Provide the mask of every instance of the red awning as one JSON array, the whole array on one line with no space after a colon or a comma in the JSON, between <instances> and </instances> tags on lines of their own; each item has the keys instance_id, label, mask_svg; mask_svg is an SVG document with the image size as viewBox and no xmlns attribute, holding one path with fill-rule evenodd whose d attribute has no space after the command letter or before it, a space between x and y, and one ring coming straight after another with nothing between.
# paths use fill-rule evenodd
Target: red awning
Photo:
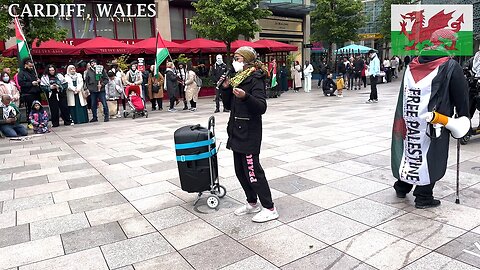
<instances>
[{"instance_id":1,"label":"red awning","mask_svg":"<svg viewBox=\"0 0 480 270\"><path fill-rule=\"evenodd\" d=\"M86 54L130 54L136 48L132 46L115 40L102 37L96 37L96 38L89 40L78 45L75 47L81 50Z\"/></svg>"},{"instance_id":2,"label":"red awning","mask_svg":"<svg viewBox=\"0 0 480 270\"><path fill-rule=\"evenodd\" d=\"M201 38L196 38L198 39L191 40L184 43L182 45L187 48L190 49L191 52L195 53L200 52L200 51L204 53L217 52L226 52L226 45L220 42L205 39Z\"/></svg>"},{"instance_id":3,"label":"red awning","mask_svg":"<svg viewBox=\"0 0 480 270\"><path fill-rule=\"evenodd\" d=\"M273 52L286 51L297 51L299 47L285 43L280 42L273 40L259 40L254 43L259 44L266 46L269 50Z\"/></svg>"},{"instance_id":4,"label":"red awning","mask_svg":"<svg viewBox=\"0 0 480 270\"><path fill-rule=\"evenodd\" d=\"M36 39L33 43L32 49L31 51L32 55L76 55L80 54L80 50L73 46L59 41L53 40L46 41L41 43L40 46L36 46ZM4 51L2 55L7 57L11 57L16 56L18 51L17 48L17 44Z\"/></svg>"},{"instance_id":5,"label":"red awning","mask_svg":"<svg viewBox=\"0 0 480 270\"><path fill-rule=\"evenodd\" d=\"M133 54L145 53L150 54L155 54L156 52L156 37L150 37L152 38L145 39L132 45L135 49L133 50ZM170 53L186 53L190 50L189 49L182 45L177 43L165 40L164 39L164 43Z\"/></svg>"},{"instance_id":6,"label":"red awning","mask_svg":"<svg viewBox=\"0 0 480 270\"><path fill-rule=\"evenodd\" d=\"M231 48L232 52L241 47L246 46L252 47L254 49L267 49L267 47L265 45L259 44L253 42L242 40L238 40L231 43Z\"/></svg>"}]
</instances>

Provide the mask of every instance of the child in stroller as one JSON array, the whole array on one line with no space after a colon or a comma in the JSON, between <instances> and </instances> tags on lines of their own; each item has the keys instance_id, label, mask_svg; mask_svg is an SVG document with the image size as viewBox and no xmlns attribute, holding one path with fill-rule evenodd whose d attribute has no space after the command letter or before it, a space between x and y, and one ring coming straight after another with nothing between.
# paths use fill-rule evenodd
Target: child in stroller
<instances>
[{"instance_id":1,"label":"child in stroller","mask_svg":"<svg viewBox=\"0 0 480 270\"><path fill-rule=\"evenodd\" d=\"M134 120L137 116L144 116L148 119L148 113L146 109L145 108L145 101L141 96L141 90L139 86L137 85L126 86L124 94L130 108L130 113L126 111L124 111L124 116L125 118L131 113Z\"/></svg>"}]
</instances>

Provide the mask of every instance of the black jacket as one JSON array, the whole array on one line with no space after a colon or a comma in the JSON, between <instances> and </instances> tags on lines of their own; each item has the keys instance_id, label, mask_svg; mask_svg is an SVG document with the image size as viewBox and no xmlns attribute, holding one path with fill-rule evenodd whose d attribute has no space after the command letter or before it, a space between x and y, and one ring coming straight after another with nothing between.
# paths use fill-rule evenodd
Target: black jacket
<instances>
[{"instance_id":1,"label":"black jacket","mask_svg":"<svg viewBox=\"0 0 480 270\"><path fill-rule=\"evenodd\" d=\"M258 155L260 152L262 136L262 115L266 112L267 106L265 90L265 80L266 74L261 70L257 70L244 80L237 88L240 88L247 93L244 99L235 98L232 87L223 89L223 96L224 108L231 111L228 123L227 130L228 135L227 148L235 152L246 154L251 154Z\"/></svg>"},{"instance_id":2,"label":"black jacket","mask_svg":"<svg viewBox=\"0 0 480 270\"><path fill-rule=\"evenodd\" d=\"M97 87L98 83L98 80L96 80L96 72L91 68L89 68L84 79L84 83L89 91L92 92L97 92L105 91L105 87L108 83L108 77L106 72L104 68L102 72L101 83L101 87L100 91L99 91Z\"/></svg>"},{"instance_id":3,"label":"black jacket","mask_svg":"<svg viewBox=\"0 0 480 270\"><path fill-rule=\"evenodd\" d=\"M319 73L323 75L326 75L328 71L327 70L327 65L325 63L321 62L319 64Z\"/></svg>"},{"instance_id":4,"label":"black jacket","mask_svg":"<svg viewBox=\"0 0 480 270\"><path fill-rule=\"evenodd\" d=\"M345 74L346 72L346 67L344 63L343 62L339 62L341 63L338 63L337 68L339 73Z\"/></svg>"},{"instance_id":5,"label":"black jacket","mask_svg":"<svg viewBox=\"0 0 480 270\"><path fill-rule=\"evenodd\" d=\"M227 69L227 65L224 63L220 64L222 65L217 65L216 62L212 67L210 74L214 83L215 84L219 81L221 76L224 75Z\"/></svg>"},{"instance_id":6,"label":"black jacket","mask_svg":"<svg viewBox=\"0 0 480 270\"><path fill-rule=\"evenodd\" d=\"M365 66L364 60L360 59L356 60L355 60L353 64L354 70L357 73L361 73L362 69L363 71L364 64Z\"/></svg>"},{"instance_id":7,"label":"black jacket","mask_svg":"<svg viewBox=\"0 0 480 270\"><path fill-rule=\"evenodd\" d=\"M328 78L327 78L323 84L323 91L330 91L330 87L331 89L332 87L334 92L336 89L336 85L335 81L332 80L334 79Z\"/></svg>"},{"instance_id":8,"label":"black jacket","mask_svg":"<svg viewBox=\"0 0 480 270\"><path fill-rule=\"evenodd\" d=\"M34 71L27 70L22 68L18 75L18 81L22 95L31 94L37 94L41 93L40 83L36 86L33 85L32 82L37 80L38 79Z\"/></svg>"},{"instance_id":9,"label":"black jacket","mask_svg":"<svg viewBox=\"0 0 480 270\"><path fill-rule=\"evenodd\" d=\"M178 78L178 76L171 70L167 70L165 75L166 81L166 90L169 96L169 98L172 98L177 96L179 91Z\"/></svg>"}]
</instances>

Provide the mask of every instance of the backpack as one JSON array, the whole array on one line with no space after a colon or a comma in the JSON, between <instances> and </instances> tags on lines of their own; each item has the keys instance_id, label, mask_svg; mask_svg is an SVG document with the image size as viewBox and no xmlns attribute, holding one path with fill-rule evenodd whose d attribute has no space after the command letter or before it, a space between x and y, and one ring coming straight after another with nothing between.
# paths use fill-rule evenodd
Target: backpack
<instances>
[{"instance_id":1,"label":"backpack","mask_svg":"<svg viewBox=\"0 0 480 270\"><path fill-rule=\"evenodd\" d=\"M201 88L203 84L203 82L201 78L197 75L195 75L194 81L199 88Z\"/></svg>"}]
</instances>

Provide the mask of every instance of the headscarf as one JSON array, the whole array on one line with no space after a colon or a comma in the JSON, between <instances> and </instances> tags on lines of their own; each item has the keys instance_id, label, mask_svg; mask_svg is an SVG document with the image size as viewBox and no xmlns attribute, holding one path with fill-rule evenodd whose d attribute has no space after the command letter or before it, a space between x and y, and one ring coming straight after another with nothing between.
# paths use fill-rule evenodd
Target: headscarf
<instances>
[{"instance_id":1,"label":"headscarf","mask_svg":"<svg viewBox=\"0 0 480 270\"><path fill-rule=\"evenodd\" d=\"M245 66L243 71L239 72L231 79L230 83L234 88L241 84L244 80L254 72L258 70L262 70L266 74L268 73L268 69L261 61L257 60L257 54L255 50L251 47L247 46L242 46L235 51L235 54L242 56L244 60Z\"/></svg>"},{"instance_id":2,"label":"headscarf","mask_svg":"<svg viewBox=\"0 0 480 270\"><path fill-rule=\"evenodd\" d=\"M77 73L76 70L73 74L68 71L72 68L76 68L75 67L74 65L69 65L67 68L66 76L70 77L73 80L71 81L76 81L77 77Z\"/></svg>"}]
</instances>

